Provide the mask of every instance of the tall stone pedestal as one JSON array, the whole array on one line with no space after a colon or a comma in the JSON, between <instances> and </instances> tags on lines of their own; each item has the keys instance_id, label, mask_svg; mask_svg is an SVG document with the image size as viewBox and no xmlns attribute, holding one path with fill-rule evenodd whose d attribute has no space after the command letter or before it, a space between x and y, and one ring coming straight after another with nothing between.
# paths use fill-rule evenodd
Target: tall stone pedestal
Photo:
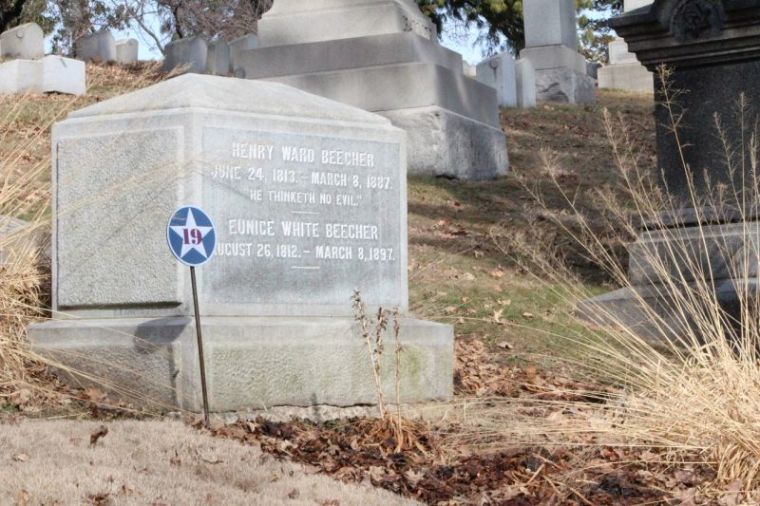
<instances>
[{"instance_id":1,"label":"tall stone pedestal","mask_svg":"<svg viewBox=\"0 0 760 506\"><path fill-rule=\"evenodd\" d=\"M655 86L658 162L663 186L678 204L671 217L658 221L659 228L648 227L631 248L630 280L634 287L590 300L580 309L598 320L605 308L612 313L612 319L651 337L665 339L691 325L692 315L683 315L676 307L665 279L675 280L677 290L687 294L698 308L705 295L694 287L708 287L722 306L728 323L741 321L740 303L752 303L760 293L757 289L758 223L756 210L750 209L740 213L728 210L755 206L757 193L750 146L748 132L760 119L756 105L760 100L760 93L752 76L760 75L760 2L685 2L677 0L657 0L649 7L627 12L610 23L649 72L664 64L672 70L666 87L657 78ZM642 301L661 315L657 320L672 322L669 329L658 328L642 309ZM715 121L718 117L725 137L731 145L729 162ZM671 115L679 117L678 140L673 133ZM737 105L743 94L749 107L740 112ZM697 211L692 208L704 202L714 207ZM719 197L718 186L724 189L724 197ZM666 104L665 92L673 103ZM665 269L655 268L660 263Z\"/></svg>"},{"instance_id":2,"label":"tall stone pedestal","mask_svg":"<svg viewBox=\"0 0 760 506\"><path fill-rule=\"evenodd\" d=\"M574 0L532 0L524 3L526 46L520 53L520 57L531 61L535 69L537 97L538 101L548 101L578 104L595 103L595 80L588 75L585 58L577 52L577 27Z\"/></svg>"},{"instance_id":3,"label":"tall stone pedestal","mask_svg":"<svg viewBox=\"0 0 760 506\"><path fill-rule=\"evenodd\" d=\"M259 47L243 53L233 72L239 77L276 81L325 97L383 115L409 134L409 172L472 179L488 179L504 174L509 166L505 137L500 125L496 90L464 76L461 55L438 45L434 26L411 0L279 0L259 23Z\"/></svg>"},{"instance_id":4,"label":"tall stone pedestal","mask_svg":"<svg viewBox=\"0 0 760 506\"><path fill-rule=\"evenodd\" d=\"M276 83L189 74L79 110L54 127L53 294L53 321L30 327L31 342L38 353L86 375L101 386L168 407L199 410L201 396L189 269L174 259L167 245L167 222L177 208L190 204L201 206L215 222L217 234L214 256L197 271L211 410L225 411L288 405L330 404L344 406L374 402L374 383L366 345L351 309L351 294L359 290L371 316L379 308L398 308L402 316L401 390L404 401L444 400L453 394L453 331L450 326L416 320L407 315L406 135L386 118ZM383 386L390 396L395 387L393 352L386 353ZM384 339L390 344L394 338L390 329Z\"/></svg>"}]
</instances>

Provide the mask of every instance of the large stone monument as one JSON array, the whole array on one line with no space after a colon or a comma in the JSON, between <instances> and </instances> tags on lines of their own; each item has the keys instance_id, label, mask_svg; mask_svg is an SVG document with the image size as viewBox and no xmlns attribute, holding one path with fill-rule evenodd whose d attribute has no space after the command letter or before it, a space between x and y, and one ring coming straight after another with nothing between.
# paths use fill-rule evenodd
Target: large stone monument
<instances>
[{"instance_id":1,"label":"large stone monument","mask_svg":"<svg viewBox=\"0 0 760 506\"><path fill-rule=\"evenodd\" d=\"M214 412L282 405L355 405L375 402L373 381L365 342L352 315L351 296L358 289L369 308L401 309L402 368L401 391L405 402L448 398L452 393L453 330L449 326L411 319L407 314L406 136L385 118L276 83L188 74L79 110L54 127L53 300L54 321L33 326L30 331L35 350L110 386L165 405L199 410L201 399L189 272L173 258L166 244L166 223L177 207L190 203L202 206L217 226L216 256L198 271L210 404ZM386 353L386 392L394 390L393 353Z\"/></svg>"},{"instance_id":2,"label":"large stone monument","mask_svg":"<svg viewBox=\"0 0 760 506\"><path fill-rule=\"evenodd\" d=\"M533 64L536 74L537 97L538 101L551 101L575 104L595 103L595 80L588 75L585 58L577 50L577 24L574 0L530 0L523 2L526 47L520 53L520 57L530 60Z\"/></svg>"},{"instance_id":3,"label":"large stone monument","mask_svg":"<svg viewBox=\"0 0 760 506\"><path fill-rule=\"evenodd\" d=\"M724 137L738 149L760 117L755 104L760 103L760 91L752 78L760 74L760 1L656 0L651 7L631 11L611 21L611 25L628 44L629 49L649 71L654 72L662 64L672 70L666 87L657 77L655 83L658 165L663 178L662 184L677 202L676 209L643 224L639 241L630 248L629 276L634 286L595 298L583 304L581 311L592 320L624 322L642 335L661 339L690 325L672 298L666 281L693 286L699 283L713 287L727 314L739 321L741 317L737 287L744 287L756 294L757 278L757 252L760 248L760 229L752 168L753 149L735 151L732 169L727 162L725 147L715 125L716 115L720 117ZM663 99L667 89L672 100L672 113L679 118L678 142L673 132L670 112ZM715 202L719 185L729 191L726 203ZM745 95L748 106L740 119L737 105L741 95ZM733 265L748 254L752 265ZM651 310L659 315L660 322L651 322Z\"/></svg>"},{"instance_id":4,"label":"large stone monument","mask_svg":"<svg viewBox=\"0 0 760 506\"><path fill-rule=\"evenodd\" d=\"M252 79L268 79L383 115L409 134L409 172L473 179L487 179L503 174L509 169L505 135L501 129L495 89L463 76L461 55L439 46L434 25L411 0L278 0L259 22L259 48L243 52L238 62L233 61L235 75Z\"/></svg>"},{"instance_id":5,"label":"large stone monument","mask_svg":"<svg viewBox=\"0 0 760 506\"><path fill-rule=\"evenodd\" d=\"M628 46L624 40L616 39L609 44L609 64L599 70L599 88L619 89L629 91L653 93L654 88L654 78L652 73L639 63L634 54L628 51ZM653 0L625 0L624 7L625 13L652 4Z\"/></svg>"}]
</instances>

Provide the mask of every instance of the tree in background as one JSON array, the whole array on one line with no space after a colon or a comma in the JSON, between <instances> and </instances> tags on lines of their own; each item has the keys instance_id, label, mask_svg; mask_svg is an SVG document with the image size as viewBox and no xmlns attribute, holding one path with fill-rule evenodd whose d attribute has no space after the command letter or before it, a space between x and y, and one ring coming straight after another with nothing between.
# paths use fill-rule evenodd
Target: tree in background
<instances>
[{"instance_id":1,"label":"tree in background","mask_svg":"<svg viewBox=\"0 0 760 506\"><path fill-rule=\"evenodd\" d=\"M442 34L445 25L454 21L478 28L483 34L477 42L484 44L487 54L493 54L499 51L508 50L516 55L525 45L524 24L522 14L524 0L416 0L421 10L431 18ZM575 0L579 13L579 39L582 53L590 59L603 62L607 61L607 45L613 38L607 25L607 19L622 12L623 0Z\"/></svg>"},{"instance_id":2,"label":"tree in background","mask_svg":"<svg viewBox=\"0 0 760 506\"><path fill-rule=\"evenodd\" d=\"M46 31L52 30L52 24L50 19L44 15L47 8L47 4L46 0L0 0L0 33L24 23L31 22L36 22Z\"/></svg>"}]
</instances>

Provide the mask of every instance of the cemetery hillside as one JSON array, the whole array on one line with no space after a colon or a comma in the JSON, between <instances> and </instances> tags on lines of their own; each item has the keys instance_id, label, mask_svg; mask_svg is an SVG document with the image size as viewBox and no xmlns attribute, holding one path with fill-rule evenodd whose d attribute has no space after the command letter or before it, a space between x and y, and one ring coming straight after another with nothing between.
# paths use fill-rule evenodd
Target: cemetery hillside
<instances>
[{"instance_id":1,"label":"cemetery hillside","mask_svg":"<svg viewBox=\"0 0 760 506\"><path fill-rule=\"evenodd\" d=\"M253 0L7 1L0 0L0 505L610 505L760 505L760 227L759 222L760 96L754 78L760 70L760 0ZM473 65L450 46L470 37L486 56Z\"/></svg>"}]
</instances>

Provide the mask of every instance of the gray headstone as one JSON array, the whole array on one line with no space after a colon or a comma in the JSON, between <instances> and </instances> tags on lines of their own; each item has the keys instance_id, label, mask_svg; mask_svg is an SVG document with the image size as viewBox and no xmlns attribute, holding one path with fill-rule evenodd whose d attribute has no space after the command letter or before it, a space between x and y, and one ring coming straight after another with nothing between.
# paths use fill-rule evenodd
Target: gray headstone
<instances>
[{"instance_id":1,"label":"gray headstone","mask_svg":"<svg viewBox=\"0 0 760 506\"><path fill-rule=\"evenodd\" d=\"M163 71L167 72L175 70L181 70L188 73L197 73L201 74L206 72L208 57L208 44L206 40L199 36L191 37L177 40L170 43L165 47L165 56L162 68Z\"/></svg>"},{"instance_id":2,"label":"gray headstone","mask_svg":"<svg viewBox=\"0 0 760 506\"><path fill-rule=\"evenodd\" d=\"M166 244L166 221L180 205L194 203L208 212L217 226L216 256L198 271L211 410L228 411L276 405L351 405L373 402L373 380L368 371L364 346L351 312L352 291L359 289L368 306L407 309L406 135L385 118L275 83L188 74L80 110L55 127L53 135L55 204L53 303L55 315L71 321L51 322L31 329L35 348L87 371L189 410L200 408L194 328L188 324L193 305L187 269L173 258ZM452 332L449 326L403 319L402 391L408 400L448 398L452 390ZM107 365L116 358L126 361L132 376ZM387 375L385 386L393 389L393 374Z\"/></svg>"},{"instance_id":3,"label":"gray headstone","mask_svg":"<svg viewBox=\"0 0 760 506\"><path fill-rule=\"evenodd\" d=\"M30 60L42 58L44 55L44 34L41 28L35 23L28 23L11 29L1 34L0 35L0 59L26 59Z\"/></svg>"},{"instance_id":4,"label":"gray headstone","mask_svg":"<svg viewBox=\"0 0 760 506\"><path fill-rule=\"evenodd\" d=\"M497 90L497 97L499 105L503 107L513 107L517 106L515 63L514 58L508 53L504 53L486 60L482 62L477 66L476 73L478 81L494 88Z\"/></svg>"},{"instance_id":5,"label":"gray headstone","mask_svg":"<svg viewBox=\"0 0 760 506\"><path fill-rule=\"evenodd\" d=\"M75 47L77 58L83 61L88 62L102 63L116 61L117 58L115 40L110 31L105 28L99 31L79 38L75 43Z\"/></svg>"},{"instance_id":6,"label":"gray headstone","mask_svg":"<svg viewBox=\"0 0 760 506\"><path fill-rule=\"evenodd\" d=\"M232 75L238 75L238 70L242 64L242 58L245 52L254 49L258 47L258 36L255 34L248 34L234 39L228 43L230 54L230 63Z\"/></svg>"},{"instance_id":7,"label":"gray headstone","mask_svg":"<svg viewBox=\"0 0 760 506\"><path fill-rule=\"evenodd\" d=\"M536 85L536 79L535 70L531 62L526 59L518 59L515 64L516 78L516 88L517 106L520 108L531 108L537 106Z\"/></svg>"},{"instance_id":8,"label":"gray headstone","mask_svg":"<svg viewBox=\"0 0 760 506\"><path fill-rule=\"evenodd\" d=\"M528 0L523 2L523 11L526 47L558 45L562 45L574 51L577 49L577 25L575 5L575 0Z\"/></svg>"},{"instance_id":9,"label":"gray headstone","mask_svg":"<svg viewBox=\"0 0 760 506\"><path fill-rule=\"evenodd\" d=\"M115 42L116 58L116 62L121 64L128 65L134 64L138 62L139 48L139 43L136 39L130 38L121 40Z\"/></svg>"},{"instance_id":10,"label":"gray headstone","mask_svg":"<svg viewBox=\"0 0 760 506\"><path fill-rule=\"evenodd\" d=\"M209 43L208 48L207 66L206 71L207 74L223 76L229 76L231 72L230 47L224 40L218 40Z\"/></svg>"}]
</instances>

